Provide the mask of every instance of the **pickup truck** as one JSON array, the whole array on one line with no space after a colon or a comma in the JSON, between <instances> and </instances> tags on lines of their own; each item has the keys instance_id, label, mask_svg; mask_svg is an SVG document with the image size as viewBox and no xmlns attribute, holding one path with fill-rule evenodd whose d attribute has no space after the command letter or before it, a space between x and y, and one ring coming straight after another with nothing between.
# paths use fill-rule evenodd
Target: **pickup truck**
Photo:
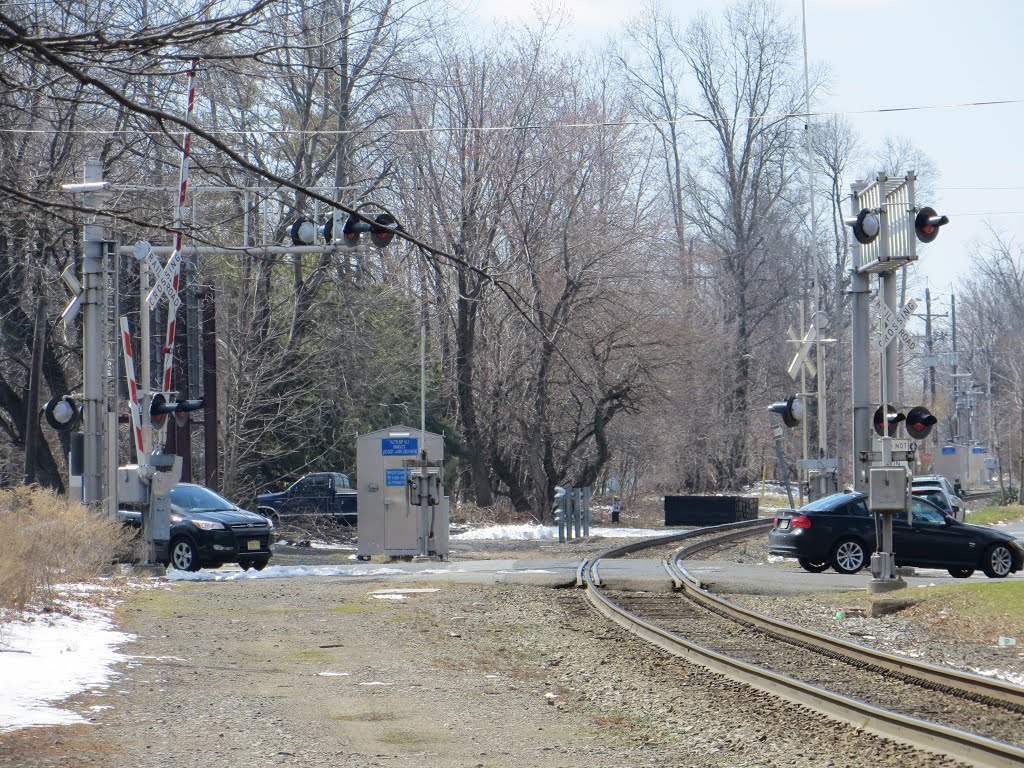
<instances>
[{"instance_id":1,"label":"pickup truck","mask_svg":"<svg viewBox=\"0 0 1024 768\"><path fill-rule=\"evenodd\" d=\"M284 522L302 517L326 517L336 523L350 527L357 526L357 491L352 488L348 475L336 472L319 472L305 475L282 492L258 494L257 499L257 512L274 520Z\"/></svg>"}]
</instances>

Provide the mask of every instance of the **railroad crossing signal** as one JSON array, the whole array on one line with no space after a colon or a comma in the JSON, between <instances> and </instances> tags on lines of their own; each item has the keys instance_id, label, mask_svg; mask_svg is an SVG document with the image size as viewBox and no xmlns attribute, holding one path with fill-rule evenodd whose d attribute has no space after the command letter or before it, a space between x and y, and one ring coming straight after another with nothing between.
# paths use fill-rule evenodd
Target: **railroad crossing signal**
<instances>
[{"instance_id":1,"label":"railroad crossing signal","mask_svg":"<svg viewBox=\"0 0 1024 768\"><path fill-rule=\"evenodd\" d=\"M163 393L158 393L153 396L150 408L150 415L153 428L158 430L163 428L168 414L174 414L177 423L184 423L185 413L197 410L203 407L204 399L192 399L169 401Z\"/></svg>"},{"instance_id":2,"label":"railroad crossing signal","mask_svg":"<svg viewBox=\"0 0 1024 768\"><path fill-rule=\"evenodd\" d=\"M905 423L905 427L908 434L912 439L919 440L926 438L930 433L932 429L937 422L937 418L924 406L916 406L907 413Z\"/></svg>"},{"instance_id":3,"label":"railroad crossing signal","mask_svg":"<svg viewBox=\"0 0 1024 768\"><path fill-rule=\"evenodd\" d=\"M50 399L42 408L43 413L50 426L59 431L69 431L76 428L81 418L81 408L69 394L62 397Z\"/></svg>"},{"instance_id":4,"label":"railroad crossing signal","mask_svg":"<svg viewBox=\"0 0 1024 768\"><path fill-rule=\"evenodd\" d=\"M884 436L886 431L889 437L895 436L899 423L907 418L890 404L888 407L886 416L887 428L883 433L883 407L881 406L875 411L873 419L873 428L877 435Z\"/></svg>"},{"instance_id":5,"label":"railroad crossing signal","mask_svg":"<svg viewBox=\"0 0 1024 768\"><path fill-rule=\"evenodd\" d=\"M173 317L182 303L178 295L178 284L180 277L179 271L181 260L180 252L176 250L171 255L166 265L161 267L158 260L151 251L147 259L151 258L150 269L156 276L155 283L146 298L146 305L154 310L161 298L166 298L169 306L169 316Z\"/></svg>"},{"instance_id":6,"label":"railroad crossing signal","mask_svg":"<svg viewBox=\"0 0 1024 768\"><path fill-rule=\"evenodd\" d=\"M867 245L873 242L877 237L880 232L881 226L877 211L865 208L860 210L859 214L855 217L845 219L845 223L853 228L854 237L861 245Z\"/></svg>"},{"instance_id":7,"label":"railroad crossing signal","mask_svg":"<svg viewBox=\"0 0 1024 768\"><path fill-rule=\"evenodd\" d=\"M916 343L911 335L905 329L906 322L916 309L918 305L917 300L912 298L905 304L898 314L893 312L883 299L879 298L876 307L879 316L880 328L879 334L874 337L874 345L877 352L882 352L897 336L901 339L908 350L916 349Z\"/></svg>"},{"instance_id":8,"label":"railroad crossing signal","mask_svg":"<svg viewBox=\"0 0 1024 768\"><path fill-rule=\"evenodd\" d=\"M925 207L919 210L915 218L915 231L917 239L924 243L929 243L935 240L938 235L940 227L950 222L947 216L937 214L933 208Z\"/></svg>"},{"instance_id":9,"label":"railroad crossing signal","mask_svg":"<svg viewBox=\"0 0 1024 768\"><path fill-rule=\"evenodd\" d=\"M902 422L910 438L915 441L924 439L930 434L932 429L937 422L937 418L924 406L919 405L912 408L905 414L898 411L890 404L888 408L888 436L893 437L898 429L898 425ZM876 435L883 436L883 410L881 406L874 412L873 425Z\"/></svg>"},{"instance_id":10,"label":"railroad crossing signal","mask_svg":"<svg viewBox=\"0 0 1024 768\"><path fill-rule=\"evenodd\" d=\"M811 323L803 339L799 339L791 326L787 332L790 341L795 343L799 342L799 347L787 370L788 375L795 381L798 377L802 365L808 375L812 377L816 375L816 367L810 358L810 352L819 335L827 326L828 318L825 312L815 312L811 319Z\"/></svg>"},{"instance_id":11,"label":"railroad crossing signal","mask_svg":"<svg viewBox=\"0 0 1024 768\"><path fill-rule=\"evenodd\" d=\"M397 221L389 214L383 213L376 216L372 225L351 215L344 226L344 241L346 245L351 246L358 245L362 233L370 232L370 241L375 247L383 248L389 245L397 228Z\"/></svg>"},{"instance_id":12,"label":"railroad crossing signal","mask_svg":"<svg viewBox=\"0 0 1024 768\"><path fill-rule=\"evenodd\" d=\"M317 227L313 221L304 217L300 217L292 225L289 230L292 242L295 246L302 245L310 245L314 243L317 235Z\"/></svg>"},{"instance_id":13,"label":"railroad crossing signal","mask_svg":"<svg viewBox=\"0 0 1024 768\"><path fill-rule=\"evenodd\" d=\"M80 311L82 302L81 298L83 287L74 274L73 267L70 265L61 272L61 277L72 294L72 298L62 313L61 317L64 323L65 329L68 329L75 319Z\"/></svg>"},{"instance_id":14,"label":"railroad crossing signal","mask_svg":"<svg viewBox=\"0 0 1024 768\"><path fill-rule=\"evenodd\" d=\"M769 412L780 414L786 427L793 427L799 424L803 420L805 412L805 408L803 403L795 394L787 397L786 400L774 403L767 408Z\"/></svg>"},{"instance_id":15,"label":"railroad crossing signal","mask_svg":"<svg viewBox=\"0 0 1024 768\"><path fill-rule=\"evenodd\" d=\"M817 328L812 324L801 340L790 326L787 332L790 341L799 344L798 350L786 371L792 380L797 380L802 366L808 375L812 377L816 376L816 368L809 355L811 348L817 337Z\"/></svg>"}]
</instances>

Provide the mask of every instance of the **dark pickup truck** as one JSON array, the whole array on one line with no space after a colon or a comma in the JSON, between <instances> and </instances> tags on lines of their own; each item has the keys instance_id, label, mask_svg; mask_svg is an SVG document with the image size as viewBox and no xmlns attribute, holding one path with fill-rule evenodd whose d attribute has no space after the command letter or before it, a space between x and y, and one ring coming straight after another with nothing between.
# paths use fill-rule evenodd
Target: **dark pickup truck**
<instances>
[{"instance_id":1,"label":"dark pickup truck","mask_svg":"<svg viewBox=\"0 0 1024 768\"><path fill-rule=\"evenodd\" d=\"M357 491L352 488L348 475L335 472L320 472L305 475L284 491L257 495L258 512L275 520L285 522L302 517L326 517L339 524L350 527L357 527Z\"/></svg>"}]
</instances>

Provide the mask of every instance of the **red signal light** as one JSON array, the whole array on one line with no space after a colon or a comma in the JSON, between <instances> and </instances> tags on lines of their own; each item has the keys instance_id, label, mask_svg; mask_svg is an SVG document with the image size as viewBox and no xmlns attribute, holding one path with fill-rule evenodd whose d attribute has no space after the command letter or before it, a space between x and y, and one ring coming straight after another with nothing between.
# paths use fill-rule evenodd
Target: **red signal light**
<instances>
[{"instance_id":1,"label":"red signal light","mask_svg":"<svg viewBox=\"0 0 1024 768\"><path fill-rule=\"evenodd\" d=\"M916 406L907 413L905 424L908 435L915 439L924 439L929 435L933 427L937 423L937 419L925 406Z\"/></svg>"},{"instance_id":2,"label":"red signal light","mask_svg":"<svg viewBox=\"0 0 1024 768\"><path fill-rule=\"evenodd\" d=\"M939 215L933 208L925 207L920 209L915 218L914 224L917 238L922 242L929 243L936 239L938 235L940 227L949 223L949 218L944 215Z\"/></svg>"}]
</instances>

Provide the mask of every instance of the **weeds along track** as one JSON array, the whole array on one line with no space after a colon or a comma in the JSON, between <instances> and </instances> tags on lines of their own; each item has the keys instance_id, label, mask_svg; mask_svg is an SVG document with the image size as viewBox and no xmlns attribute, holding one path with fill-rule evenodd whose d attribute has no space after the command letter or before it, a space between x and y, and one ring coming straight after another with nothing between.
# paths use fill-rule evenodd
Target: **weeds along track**
<instances>
[{"instance_id":1,"label":"weeds along track","mask_svg":"<svg viewBox=\"0 0 1024 768\"><path fill-rule=\"evenodd\" d=\"M579 579L593 605L608 618L668 652L779 697L809 706L827 715L912 746L980 766L1019 766L1024 764L1024 689L1004 682L894 656L767 617L710 594L686 570L683 562L697 552L750 535L763 535L767 519L701 530L632 544L608 551L581 566ZM677 591L669 593L615 592L601 587L600 560L665 550L670 542L676 549L665 564L666 578L672 578Z\"/></svg>"}]
</instances>

